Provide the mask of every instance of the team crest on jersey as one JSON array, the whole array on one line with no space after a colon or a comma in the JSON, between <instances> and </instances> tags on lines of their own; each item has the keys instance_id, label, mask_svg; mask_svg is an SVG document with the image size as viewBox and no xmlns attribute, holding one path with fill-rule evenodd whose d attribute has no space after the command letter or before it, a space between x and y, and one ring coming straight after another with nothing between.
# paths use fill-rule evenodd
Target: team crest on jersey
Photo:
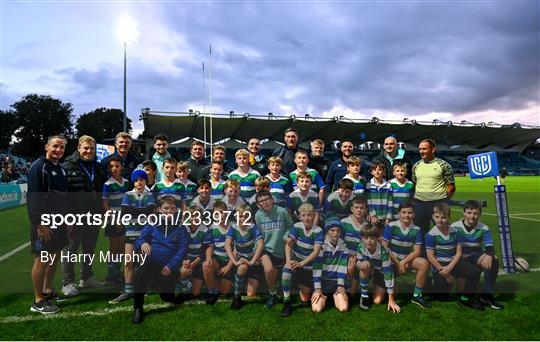
<instances>
[{"instance_id":1,"label":"team crest on jersey","mask_svg":"<svg viewBox=\"0 0 540 342\"><path fill-rule=\"evenodd\" d=\"M57 175L56 171L51 171L51 173L53 176L57 176Z\"/></svg>"}]
</instances>

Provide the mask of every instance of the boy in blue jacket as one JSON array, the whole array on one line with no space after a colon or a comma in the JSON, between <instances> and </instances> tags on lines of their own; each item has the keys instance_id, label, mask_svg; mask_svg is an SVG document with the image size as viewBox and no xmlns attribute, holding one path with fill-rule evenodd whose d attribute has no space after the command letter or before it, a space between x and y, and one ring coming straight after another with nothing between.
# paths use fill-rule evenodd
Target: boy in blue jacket
<instances>
[{"instance_id":1,"label":"boy in blue jacket","mask_svg":"<svg viewBox=\"0 0 540 342\"><path fill-rule=\"evenodd\" d=\"M148 282L153 281L158 284L159 288L160 296L165 302L174 302L175 282L178 277L178 271L182 261L186 255L189 237L186 229L175 223L177 210L175 198L169 195L165 195L159 201L159 209L160 216L157 224L153 225L147 224L143 229L139 237L135 243L135 249L147 257L135 273L134 286L134 310L132 320L135 324L143 322L143 312L144 296L147 290Z\"/></svg>"}]
</instances>

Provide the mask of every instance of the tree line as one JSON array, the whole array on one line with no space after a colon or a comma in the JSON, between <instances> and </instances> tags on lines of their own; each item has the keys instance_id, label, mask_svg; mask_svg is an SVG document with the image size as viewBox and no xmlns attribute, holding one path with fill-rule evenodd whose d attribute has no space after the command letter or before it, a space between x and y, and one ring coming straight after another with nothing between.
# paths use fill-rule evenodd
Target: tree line
<instances>
[{"instance_id":1,"label":"tree line","mask_svg":"<svg viewBox=\"0 0 540 342\"><path fill-rule=\"evenodd\" d=\"M63 135L71 142L75 141L77 137L85 134L90 135L99 143L108 138L114 138L117 133L123 130L123 113L121 109L111 108L98 108L90 112L83 114L76 118L73 114L73 107L71 103L65 102L48 95L29 94L12 104L8 110L0 110L0 150L9 148L15 153L31 157L36 157L43 153L43 147L49 136L58 135ZM131 121L128 117L127 122L128 133L131 131Z\"/></svg>"}]
</instances>

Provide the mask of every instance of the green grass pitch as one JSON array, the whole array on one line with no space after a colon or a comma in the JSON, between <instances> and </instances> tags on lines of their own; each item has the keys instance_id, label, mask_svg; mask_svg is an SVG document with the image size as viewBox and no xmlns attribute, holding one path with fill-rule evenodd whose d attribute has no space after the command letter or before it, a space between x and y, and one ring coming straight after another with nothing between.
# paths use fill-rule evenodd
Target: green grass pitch
<instances>
[{"instance_id":1,"label":"green grass pitch","mask_svg":"<svg viewBox=\"0 0 540 342\"><path fill-rule=\"evenodd\" d=\"M30 273L33 258L28 247L0 262L0 340L7 340L150 340L154 339L179 340L377 340L385 339L400 340L540 340L538 317L540 272L500 276L498 283L499 299L507 305L504 310L479 312L460 308L453 302L444 303L434 302L433 309L424 309L409 303L410 295L404 294L397 298L403 312L397 315L387 312L385 306L374 307L368 312L363 312L353 302L349 313L339 313L333 308L318 314L311 313L310 309L297 303L292 316L284 319L279 316L281 304L269 311L263 307L264 298L249 303L239 311L229 310L230 300L223 300L213 307L192 303L173 308L162 303L156 295L147 296L147 315L143 324L137 326L131 325L131 302L111 306L108 302L115 294L103 289L98 292L85 292L80 296L60 304L63 310L60 314L47 317L31 313L29 309L33 298ZM540 268L540 177L508 177L505 182L507 186L514 254L528 259L531 269ZM456 179L457 191L455 199L475 199L488 201L482 220L491 227L497 252L501 256L493 196L494 179L473 180L461 177ZM0 225L3 233L0 245L0 256L5 254L29 241L29 230L25 206L0 211ZM98 264L94 266L98 279L104 279L107 265ZM102 233L98 242L98 250L106 250L108 243ZM459 207L453 207L452 220L458 220L462 214ZM398 280L401 288L411 283L411 277ZM58 269L55 288L60 289L60 273Z\"/></svg>"}]
</instances>

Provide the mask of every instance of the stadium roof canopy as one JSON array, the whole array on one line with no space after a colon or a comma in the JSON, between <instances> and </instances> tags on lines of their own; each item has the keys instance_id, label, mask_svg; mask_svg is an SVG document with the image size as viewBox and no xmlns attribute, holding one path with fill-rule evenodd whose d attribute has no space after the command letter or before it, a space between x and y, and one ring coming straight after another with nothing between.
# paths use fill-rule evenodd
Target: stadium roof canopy
<instances>
[{"instance_id":1,"label":"stadium roof canopy","mask_svg":"<svg viewBox=\"0 0 540 342\"><path fill-rule=\"evenodd\" d=\"M523 125L516 123L509 125L501 125L493 122L485 123L473 123L465 121L458 123L438 121L427 122L405 119L401 121L388 121L375 118L369 119L349 119L345 117L321 118L306 115L302 117L265 115L231 114L213 114L212 124L213 130L212 142L232 147L242 146L252 137L264 139L262 148L274 148L283 142L284 129L291 126L298 130L301 145L305 146L311 140L319 138L326 142L349 140L366 148L380 148L376 143L381 143L388 136L393 135L400 142L410 145L417 145L419 141L425 138L431 138L436 141L439 150L458 151L496 151L521 152L540 137L540 127ZM147 140L160 133L166 134L174 146L188 146L193 139L205 141L204 127L205 115L198 112L160 112L143 109L141 117L144 123ZM209 114L206 114L206 141L210 142L210 125Z\"/></svg>"}]
</instances>

